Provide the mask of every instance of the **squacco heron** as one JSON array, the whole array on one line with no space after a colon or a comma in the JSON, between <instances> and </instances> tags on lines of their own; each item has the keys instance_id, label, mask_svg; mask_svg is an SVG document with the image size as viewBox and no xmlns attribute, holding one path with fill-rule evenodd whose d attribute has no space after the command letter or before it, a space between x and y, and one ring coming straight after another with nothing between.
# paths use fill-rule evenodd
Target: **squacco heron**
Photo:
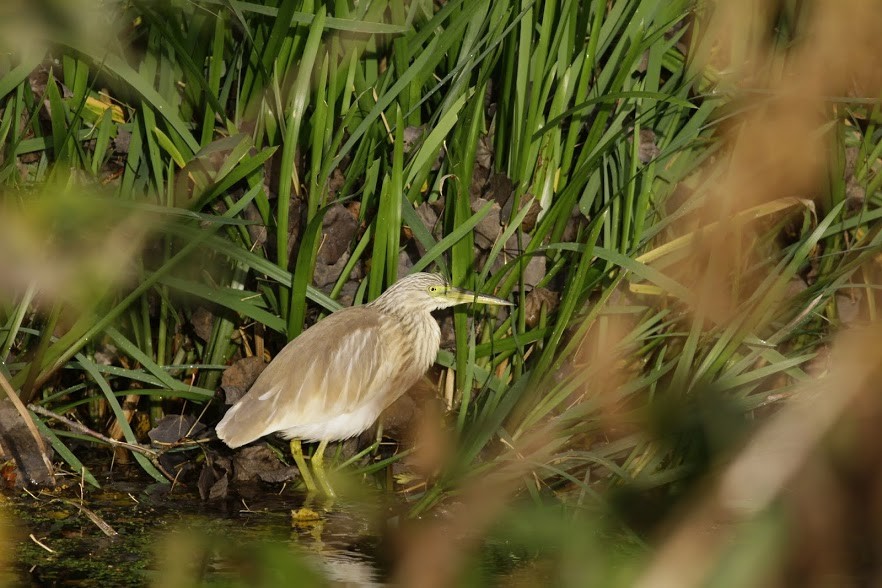
<instances>
[{"instance_id":1,"label":"squacco heron","mask_svg":"<svg viewBox=\"0 0 882 588\"><path fill-rule=\"evenodd\" d=\"M231 407L216 428L217 436L233 449L276 432L291 440L291 450L308 490L315 493L317 488L303 457L300 441L320 442L312 458L312 468L324 493L334 495L323 468L324 452L329 442L347 439L367 430L383 411L423 376L435 359L440 343L440 328L431 314L434 310L471 302L495 305L510 305L505 300L452 287L438 274L416 273L399 280L375 300L365 305L347 308L333 313L288 343L259 376L249 391Z\"/></svg>"}]
</instances>

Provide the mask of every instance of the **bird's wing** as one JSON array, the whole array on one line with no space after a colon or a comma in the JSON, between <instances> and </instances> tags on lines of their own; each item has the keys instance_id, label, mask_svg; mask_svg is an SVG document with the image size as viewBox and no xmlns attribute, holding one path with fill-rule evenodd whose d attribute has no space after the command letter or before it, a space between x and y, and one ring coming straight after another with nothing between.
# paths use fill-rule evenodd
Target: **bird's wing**
<instances>
[{"instance_id":1,"label":"bird's wing","mask_svg":"<svg viewBox=\"0 0 882 588\"><path fill-rule=\"evenodd\" d=\"M301 425L319 423L331 417L352 410L367 399L378 382L386 379L388 367L383 360L383 348L378 329L381 318L375 311L361 307L355 307L334 313L287 344L260 375L250 390L228 412L217 428L218 436L233 447L247 443L264 435Z\"/></svg>"}]
</instances>

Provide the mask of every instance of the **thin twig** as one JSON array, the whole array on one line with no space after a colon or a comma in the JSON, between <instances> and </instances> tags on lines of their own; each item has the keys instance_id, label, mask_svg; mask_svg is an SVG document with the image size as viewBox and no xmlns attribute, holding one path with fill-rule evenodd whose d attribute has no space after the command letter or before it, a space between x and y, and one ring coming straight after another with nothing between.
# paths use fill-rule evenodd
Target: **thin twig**
<instances>
[{"instance_id":1,"label":"thin twig","mask_svg":"<svg viewBox=\"0 0 882 588\"><path fill-rule=\"evenodd\" d=\"M109 524L105 521L95 512L81 504L74 501L62 498L58 498L62 503L76 507L107 536L110 537L117 536L118 532Z\"/></svg>"},{"instance_id":2,"label":"thin twig","mask_svg":"<svg viewBox=\"0 0 882 588\"><path fill-rule=\"evenodd\" d=\"M197 418L188 430L184 437L190 438L194 434L194 430L197 424L199 424L202 418L212 403L210 399L208 402L206 402L204 407Z\"/></svg>"},{"instance_id":3,"label":"thin twig","mask_svg":"<svg viewBox=\"0 0 882 588\"><path fill-rule=\"evenodd\" d=\"M95 431L78 422L67 418L42 407L32 404L27 407L37 414L54 419L66 425L71 429L104 442L112 446L126 449L143 455L148 458L153 465L169 480L173 480L173 478L159 462L159 456L161 453L139 444L135 444L113 439Z\"/></svg>"},{"instance_id":4,"label":"thin twig","mask_svg":"<svg viewBox=\"0 0 882 588\"><path fill-rule=\"evenodd\" d=\"M74 421L37 405L31 404L27 407L36 413L56 420L64 424L73 430L100 440L113 446L128 449L146 456L150 458L156 458L158 454L156 451L138 444L134 444L113 439L95 431L76 421Z\"/></svg>"},{"instance_id":5,"label":"thin twig","mask_svg":"<svg viewBox=\"0 0 882 588\"><path fill-rule=\"evenodd\" d=\"M39 546L44 549L50 553L54 554L57 552L43 543L34 536L34 534L30 534L29 536L31 540Z\"/></svg>"}]
</instances>

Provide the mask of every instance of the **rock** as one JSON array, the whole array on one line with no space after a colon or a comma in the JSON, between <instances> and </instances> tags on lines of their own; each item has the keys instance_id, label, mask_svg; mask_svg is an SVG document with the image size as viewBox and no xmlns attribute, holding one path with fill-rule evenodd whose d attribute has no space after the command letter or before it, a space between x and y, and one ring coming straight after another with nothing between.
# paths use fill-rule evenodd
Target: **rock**
<instances>
[{"instance_id":1,"label":"rock","mask_svg":"<svg viewBox=\"0 0 882 588\"><path fill-rule=\"evenodd\" d=\"M359 284L357 281L351 280L345 283L338 297L338 301L343 307L353 306L355 296L358 290Z\"/></svg>"},{"instance_id":2,"label":"rock","mask_svg":"<svg viewBox=\"0 0 882 588\"><path fill-rule=\"evenodd\" d=\"M248 482L258 480L274 483L280 483L294 480L298 475L298 469L294 466L289 466L281 462L273 451L264 443L244 448L236 453L233 458L234 482Z\"/></svg>"},{"instance_id":3,"label":"rock","mask_svg":"<svg viewBox=\"0 0 882 588\"><path fill-rule=\"evenodd\" d=\"M325 288L335 283L343 271L350 258L350 253L347 251L337 259L334 263L330 264L319 261L316 262L313 274L313 282L316 287L321 288Z\"/></svg>"}]
</instances>

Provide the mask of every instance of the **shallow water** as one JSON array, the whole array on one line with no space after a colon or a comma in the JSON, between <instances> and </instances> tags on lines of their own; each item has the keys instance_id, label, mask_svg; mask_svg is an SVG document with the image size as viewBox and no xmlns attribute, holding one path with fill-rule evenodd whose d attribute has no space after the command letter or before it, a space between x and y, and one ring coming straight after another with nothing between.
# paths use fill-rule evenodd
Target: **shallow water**
<instances>
[{"instance_id":1,"label":"shallow water","mask_svg":"<svg viewBox=\"0 0 882 588\"><path fill-rule=\"evenodd\" d=\"M378 507L375 502L308 502L305 496L288 488L266 485L238 489L247 497L205 503L192 489L148 483L132 468L99 478L102 489L81 488L75 481L64 488L36 493L10 489L0 496L0 548L7 554L0 580L1 585L102 586L277 585L279 581L300 586L320 585L381 586L387 574L378 559L385 530L397 517L389 507Z\"/></svg>"}]
</instances>

